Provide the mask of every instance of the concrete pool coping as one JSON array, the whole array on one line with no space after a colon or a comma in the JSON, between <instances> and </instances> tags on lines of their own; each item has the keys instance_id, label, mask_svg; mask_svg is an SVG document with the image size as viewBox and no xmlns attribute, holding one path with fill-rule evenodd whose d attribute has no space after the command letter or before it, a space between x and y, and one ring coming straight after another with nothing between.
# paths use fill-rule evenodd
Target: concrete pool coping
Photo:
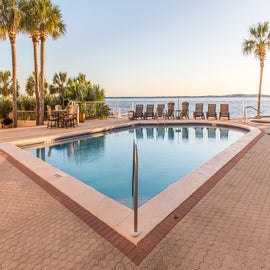
<instances>
[{"instance_id":1,"label":"concrete pool coping","mask_svg":"<svg viewBox=\"0 0 270 270\"><path fill-rule=\"evenodd\" d=\"M133 211L96 191L68 175L44 162L34 157L25 151L15 145L21 145L34 144L43 141L47 143L51 143L55 140L64 136L62 135L55 135L42 138L24 140L11 143L4 143L0 144L0 148L54 187L86 209L135 245L138 245L140 241L192 194L208 180L212 176L218 171L262 132L257 129L236 124L216 122L193 121L184 122L180 125L191 125L224 126L251 130L245 136L205 163L177 182L172 185L145 204L139 208L139 230L140 234L137 238L131 237L133 221ZM144 124L145 122L136 121L131 123L105 127L82 132L72 132L72 137L82 134L112 130L112 129L137 124ZM156 122L152 122L148 120L146 124L156 124ZM179 122L171 124L181 124Z\"/></svg>"}]
</instances>

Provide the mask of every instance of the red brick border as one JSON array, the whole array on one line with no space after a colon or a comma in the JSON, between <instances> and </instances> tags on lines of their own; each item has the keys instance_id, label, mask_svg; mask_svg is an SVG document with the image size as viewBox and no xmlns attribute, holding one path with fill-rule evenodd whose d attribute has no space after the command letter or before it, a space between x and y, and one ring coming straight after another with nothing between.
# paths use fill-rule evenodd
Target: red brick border
<instances>
[{"instance_id":1,"label":"red brick border","mask_svg":"<svg viewBox=\"0 0 270 270\"><path fill-rule=\"evenodd\" d=\"M139 265L151 251L170 231L206 194L221 180L252 147L266 134L262 130L261 133L254 139L242 150L235 156L230 161L211 177L197 190L162 221L144 238L139 242L137 246L133 244L114 230L67 196L61 192L31 170L4 151L0 149L0 154L9 162L42 188L79 218L103 237L126 256L137 265Z\"/></svg>"}]
</instances>

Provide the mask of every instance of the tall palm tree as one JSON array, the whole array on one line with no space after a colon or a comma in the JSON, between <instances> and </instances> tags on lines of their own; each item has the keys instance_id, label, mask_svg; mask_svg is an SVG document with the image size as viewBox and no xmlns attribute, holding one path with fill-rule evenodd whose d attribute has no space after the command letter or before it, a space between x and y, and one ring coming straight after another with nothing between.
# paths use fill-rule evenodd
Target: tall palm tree
<instances>
[{"instance_id":1,"label":"tall palm tree","mask_svg":"<svg viewBox=\"0 0 270 270\"><path fill-rule=\"evenodd\" d=\"M17 0L0 0L0 38L5 39L7 35L10 41L12 58L12 96L13 122L14 127L17 127L17 67L16 46L16 38L17 34L21 27L21 19L24 13L18 9Z\"/></svg>"},{"instance_id":2,"label":"tall palm tree","mask_svg":"<svg viewBox=\"0 0 270 270\"><path fill-rule=\"evenodd\" d=\"M19 4L19 8L25 13L25 16L23 17L21 25L22 25L22 31L25 32L30 35L31 39L32 39L34 55L34 84L35 88L36 106L37 117L36 118L36 124L39 125L40 123L40 116L39 118L40 110L40 91L39 82L38 59L38 47L40 38L40 34L39 29L40 25L41 15L39 11L39 6L37 1L35 0L21 0ZM28 80L28 84L32 82ZM27 85L30 86L30 84Z\"/></svg>"},{"instance_id":3,"label":"tall palm tree","mask_svg":"<svg viewBox=\"0 0 270 270\"><path fill-rule=\"evenodd\" d=\"M64 101L65 95L67 92L68 83L68 79L67 72L58 72L60 73L55 73L53 79L53 83L54 84L50 85L50 93L53 94L59 94L62 99L62 105L64 108Z\"/></svg>"},{"instance_id":4,"label":"tall palm tree","mask_svg":"<svg viewBox=\"0 0 270 270\"><path fill-rule=\"evenodd\" d=\"M250 27L249 31L250 39L245 39L242 45L243 54L245 55L254 54L256 58L258 58L260 62L260 77L259 84L258 99L257 114L257 118L260 118L261 100L261 94L262 82L263 74L264 62L266 57L266 53L270 48L270 38L269 25L268 21L263 23L258 23L258 24L251 27Z\"/></svg>"},{"instance_id":5,"label":"tall palm tree","mask_svg":"<svg viewBox=\"0 0 270 270\"><path fill-rule=\"evenodd\" d=\"M38 0L39 4L39 10L41 15L40 30L39 28L40 34L41 46L40 51L41 60L40 62L41 66L40 71L41 71L40 94L40 124L43 124L44 120L44 81L45 71L44 73L45 67L45 45L47 37L50 36L55 40L64 35L66 31L66 27L62 19L62 15L58 6L52 4L50 0Z\"/></svg>"}]
</instances>

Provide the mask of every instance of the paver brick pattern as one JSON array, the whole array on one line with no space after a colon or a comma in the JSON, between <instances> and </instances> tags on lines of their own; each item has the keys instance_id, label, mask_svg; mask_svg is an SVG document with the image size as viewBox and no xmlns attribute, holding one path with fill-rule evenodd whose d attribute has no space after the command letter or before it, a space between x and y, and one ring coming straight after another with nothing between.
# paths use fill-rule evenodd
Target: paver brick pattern
<instances>
[{"instance_id":1,"label":"paver brick pattern","mask_svg":"<svg viewBox=\"0 0 270 270\"><path fill-rule=\"evenodd\" d=\"M96 269L112 269L112 265L116 267L118 265L125 268L133 264L126 257L74 215L62 205L55 200L45 191L25 176L1 157L0 160L1 171L0 182L0 269Z\"/></svg>"},{"instance_id":2,"label":"paver brick pattern","mask_svg":"<svg viewBox=\"0 0 270 270\"><path fill-rule=\"evenodd\" d=\"M236 165L171 231L160 243L140 266L145 268L158 269L247 269L253 270L260 269L270 269L270 232L269 228L270 224L270 149L270 139L269 135L265 135Z\"/></svg>"},{"instance_id":3,"label":"paver brick pattern","mask_svg":"<svg viewBox=\"0 0 270 270\"><path fill-rule=\"evenodd\" d=\"M36 184L0 156L0 270L15 269L154 269L248 269L253 270L270 268L270 135L265 135L217 184L157 245L138 267L124 255Z\"/></svg>"}]
</instances>

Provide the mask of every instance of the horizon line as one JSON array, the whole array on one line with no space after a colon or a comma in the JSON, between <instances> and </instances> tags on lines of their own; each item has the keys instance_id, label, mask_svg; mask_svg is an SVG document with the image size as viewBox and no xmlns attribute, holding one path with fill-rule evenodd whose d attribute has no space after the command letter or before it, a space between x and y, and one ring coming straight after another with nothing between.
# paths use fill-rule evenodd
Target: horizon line
<instances>
[{"instance_id":1,"label":"horizon line","mask_svg":"<svg viewBox=\"0 0 270 270\"><path fill-rule=\"evenodd\" d=\"M225 95L190 95L192 96L184 95L180 96L174 95L168 95L160 96L162 95L154 96L107 96L104 98L194 98L211 97L251 97L258 96L258 94L227 94ZM270 95L266 94L262 94L261 97L270 97Z\"/></svg>"}]
</instances>

